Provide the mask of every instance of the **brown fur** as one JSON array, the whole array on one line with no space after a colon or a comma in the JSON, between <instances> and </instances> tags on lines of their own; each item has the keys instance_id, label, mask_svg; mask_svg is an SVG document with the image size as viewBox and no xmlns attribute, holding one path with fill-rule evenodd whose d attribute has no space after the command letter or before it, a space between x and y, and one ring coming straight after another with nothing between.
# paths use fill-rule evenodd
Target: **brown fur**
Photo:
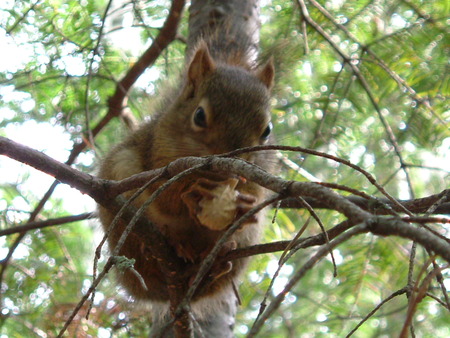
<instances>
[{"instance_id":1,"label":"brown fur","mask_svg":"<svg viewBox=\"0 0 450 338\"><path fill-rule=\"evenodd\" d=\"M230 64L214 60L205 42L200 42L188 66L185 82L178 95L167 109L153 118L130 135L126 140L114 147L102 162L99 175L103 179L120 180L140 172L165 166L177 158L188 156L203 156L222 153L248 146L252 146L264 143L261 137L270 120L269 93L272 87L274 74L272 61L253 70L248 66L244 67L237 62ZM179 196L202 176L215 181L224 178L212 173L198 173L175 183L162 193L148 209L146 215L167 238L178 254L186 260L185 273L187 282L191 278L199 264L223 232L211 230L201 225L189 215L189 210ZM129 272L119 275L120 282L135 299L147 299L161 301L168 300L168 295L164 279L158 269L155 261L145 254L145 248L152 245L132 232L119 254L136 259L135 268L143 277L148 289L146 292L135 276ZM244 259L233 263L233 268L230 272L218 278L206 289L202 289L196 294L195 299L216 294L233 280L244 267ZM232 238L240 248L257 243L264 216L261 212L256 222L248 225L234 234ZM270 171L275 160L271 152L259 152L244 156L244 158ZM259 204L266 194L262 188L251 182L240 183L237 188L240 193L253 196ZM200 128L193 123L193 114L200 105L204 108L207 122L207 128ZM108 240L111 250L115 247L126 225L123 221L111 234ZM99 207L100 219L106 231L114 216L105 208ZM135 205L140 206L163 182L151 187L136 200ZM133 192L127 192L124 197L130 197Z\"/></svg>"}]
</instances>

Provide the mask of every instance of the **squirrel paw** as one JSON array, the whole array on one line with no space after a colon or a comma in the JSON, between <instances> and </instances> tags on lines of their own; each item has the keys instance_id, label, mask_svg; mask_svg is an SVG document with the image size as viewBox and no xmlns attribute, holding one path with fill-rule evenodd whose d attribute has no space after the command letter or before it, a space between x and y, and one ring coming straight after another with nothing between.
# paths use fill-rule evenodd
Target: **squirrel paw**
<instances>
[{"instance_id":1,"label":"squirrel paw","mask_svg":"<svg viewBox=\"0 0 450 338\"><path fill-rule=\"evenodd\" d=\"M256 201L255 197L251 196L252 195L239 194L238 197L239 204L237 204L236 211L235 219L239 219L241 217L253 208ZM257 218L255 214L251 216L243 223L245 224L249 223L253 223L257 221Z\"/></svg>"},{"instance_id":2,"label":"squirrel paw","mask_svg":"<svg viewBox=\"0 0 450 338\"><path fill-rule=\"evenodd\" d=\"M236 178L232 178L222 181L214 181L204 178L200 178L185 192L181 196L182 200L187 206L191 217L196 220L202 225L212 230L223 230L235 220L251 209L256 200L252 195L242 194L235 188L240 181ZM253 222L257 219L253 218L247 222Z\"/></svg>"},{"instance_id":3,"label":"squirrel paw","mask_svg":"<svg viewBox=\"0 0 450 338\"><path fill-rule=\"evenodd\" d=\"M227 261L219 264L215 264L212 268L210 273L210 277L214 280L219 278L226 274L227 274L232 270L233 266L232 262L231 261ZM224 244L220 250L218 254L218 257L222 257L226 256L229 252L236 249L237 245L236 241L232 240L225 243Z\"/></svg>"},{"instance_id":4,"label":"squirrel paw","mask_svg":"<svg viewBox=\"0 0 450 338\"><path fill-rule=\"evenodd\" d=\"M215 264L212 268L209 275L213 280L215 280L231 272L233 265L231 261L226 261L219 264ZM218 254L218 257L222 257L226 256L229 252L236 249L237 245L236 241L232 240L225 243L224 244L220 250Z\"/></svg>"},{"instance_id":5,"label":"squirrel paw","mask_svg":"<svg viewBox=\"0 0 450 338\"><path fill-rule=\"evenodd\" d=\"M223 262L218 263L220 264L215 263L212 267L207 277L210 282L214 281L227 274L232 271L233 265L231 261L227 261ZM232 240L225 243L220 250L217 257L223 257L227 255L231 251L236 249L237 245L236 241ZM209 252L204 252L201 256L202 260L206 257ZM195 278L194 274L189 281L189 285L191 285Z\"/></svg>"},{"instance_id":6,"label":"squirrel paw","mask_svg":"<svg viewBox=\"0 0 450 338\"><path fill-rule=\"evenodd\" d=\"M219 279L226 275L232 271L233 266L232 262L228 261L227 262L223 262L219 264L215 264L211 269L209 273L203 278L202 282L204 286L209 286ZM189 287L192 286L196 276L196 273L190 276L188 283Z\"/></svg>"},{"instance_id":7,"label":"squirrel paw","mask_svg":"<svg viewBox=\"0 0 450 338\"><path fill-rule=\"evenodd\" d=\"M232 262L228 261L217 265L213 266L209 275L212 280L214 280L218 279L223 276L231 272L233 266Z\"/></svg>"},{"instance_id":8,"label":"squirrel paw","mask_svg":"<svg viewBox=\"0 0 450 338\"><path fill-rule=\"evenodd\" d=\"M184 246L180 244L175 244L174 247L177 255L185 260L185 262L189 262L194 263L196 259L195 249L189 246Z\"/></svg>"}]
</instances>

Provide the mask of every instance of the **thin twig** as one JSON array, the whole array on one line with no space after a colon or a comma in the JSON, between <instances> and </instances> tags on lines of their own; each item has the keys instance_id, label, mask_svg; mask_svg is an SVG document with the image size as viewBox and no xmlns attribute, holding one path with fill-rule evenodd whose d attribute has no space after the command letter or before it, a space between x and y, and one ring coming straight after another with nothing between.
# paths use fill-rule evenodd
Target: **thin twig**
<instances>
[{"instance_id":1,"label":"thin twig","mask_svg":"<svg viewBox=\"0 0 450 338\"><path fill-rule=\"evenodd\" d=\"M347 56L322 27L310 17L306 6L303 0L296 0L302 12L303 18L320 34L349 66L366 93L372 105L375 109L399 160L401 167L405 174L411 194L412 194L412 189L408 172L406 168L405 162L401 153L399 145L391 128L387 121L383 115L366 79L362 74L359 68L354 64L354 60ZM405 209L406 214L412 215L409 211ZM380 191L384 191L383 187Z\"/></svg>"},{"instance_id":2,"label":"thin twig","mask_svg":"<svg viewBox=\"0 0 450 338\"><path fill-rule=\"evenodd\" d=\"M263 326L266 320L273 314L276 309L278 309L287 294L309 270L315 266L322 258L328 254L330 250L341 244L356 235L361 234L367 231L367 228L365 224L361 224L354 227L339 237L333 240L327 245L321 247L314 256L305 263L291 278L283 290L277 295L257 321L255 321L247 337L251 338L256 336Z\"/></svg>"},{"instance_id":3,"label":"thin twig","mask_svg":"<svg viewBox=\"0 0 450 338\"><path fill-rule=\"evenodd\" d=\"M346 338L347 338L353 335L358 329L361 326L377 312L381 307L392 299L396 297L405 293L406 293L407 288L403 288L391 294L391 295L386 298L371 311L349 332L346 336Z\"/></svg>"},{"instance_id":4,"label":"thin twig","mask_svg":"<svg viewBox=\"0 0 450 338\"><path fill-rule=\"evenodd\" d=\"M0 230L0 237L4 236L37 229L42 229L47 227L66 224L88 219L91 219L97 217L96 213L91 212L85 213L77 215L68 216L40 221L29 222L25 224L17 226L2 230Z\"/></svg>"},{"instance_id":5,"label":"thin twig","mask_svg":"<svg viewBox=\"0 0 450 338\"><path fill-rule=\"evenodd\" d=\"M94 48L92 51L92 56L89 65L85 90L85 125L86 127L88 144L92 147L94 146L94 136L90 127L90 121L91 119L89 103L90 85L92 77L93 67L95 61L97 56L101 41L103 40L103 31L105 26L105 22L110 8L112 4L113 0L108 0L101 22L100 28L98 34L97 40Z\"/></svg>"}]
</instances>

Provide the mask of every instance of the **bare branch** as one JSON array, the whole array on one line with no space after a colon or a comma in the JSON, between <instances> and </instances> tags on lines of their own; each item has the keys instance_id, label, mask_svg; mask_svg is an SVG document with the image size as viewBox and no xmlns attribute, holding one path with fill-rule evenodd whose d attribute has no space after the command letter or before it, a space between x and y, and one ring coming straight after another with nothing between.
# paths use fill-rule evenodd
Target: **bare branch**
<instances>
[{"instance_id":1,"label":"bare branch","mask_svg":"<svg viewBox=\"0 0 450 338\"><path fill-rule=\"evenodd\" d=\"M389 124L383 115L377 100L374 96L365 77L361 72L359 68L352 59L348 56L319 24L310 17L304 0L297 0L297 2L301 11L303 19L321 35L350 68L364 90L371 103L378 115L378 117L384 128L390 142L399 160L401 168L403 171L406 177L411 196L413 196L412 186L409 173L406 169L406 164L405 162L396 138Z\"/></svg>"},{"instance_id":2,"label":"bare branch","mask_svg":"<svg viewBox=\"0 0 450 338\"><path fill-rule=\"evenodd\" d=\"M91 219L97 217L96 213L89 212L91 213L85 213L77 215L68 216L40 221L29 222L23 225L16 226L6 229L0 231L0 237L4 236L18 233L26 231L38 229L42 229L50 226L61 225L76 222L82 220Z\"/></svg>"},{"instance_id":3,"label":"bare branch","mask_svg":"<svg viewBox=\"0 0 450 338\"><path fill-rule=\"evenodd\" d=\"M312 197L320 200L331 209L335 210L343 214L352 222L358 223L371 219L376 219L371 224L378 224L381 217L375 217L370 213L363 210L342 196L316 183L287 181L269 174L263 170L240 159L232 158L225 158L214 156L203 158L189 157L178 159L166 167L136 175L117 183L98 179L78 171L64 164L57 162L46 155L0 136L0 153L31 165L52 175L62 182L69 184L92 197L98 203L107 207L111 199L111 190L118 186L124 188L124 182L128 183L126 191L137 188L151 178L164 172L167 177L172 177L194 166L205 166L211 171L233 173L244 177L251 181L255 182L266 188L282 195L292 197L299 196ZM400 225L396 228L387 229L383 226L370 228L373 232L382 235L398 235L402 237L413 239L415 235L409 231L405 231L405 227L413 232L421 230L421 237L424 230L412 228L402 221L395 218L395 223ZM431 250L435 250L436 246L429 247L424 243L427 239L423 237L418 242ZM439 254L448 259L449 253L445 254L445 249L441 246ZM264 147L254 147L259 150Z\"/></svg>"},{"instance_id":4,"label":"bare branch","mask_svg":"<svg viewBox=\"0 0 450 338\"><path fill-rule=\"evenodd\" d=\"M247 337L255 337L261 329L265 322L281 304L287 294L308 271L335 247L356 235L361 234L367 231L366 225L360 224L351 229L339 237L331 241L329 245L323 246L317 251L318 252L301 267L289 281L281 293L276 296L259 318L257 318Z\"/></svg>"},{"instance_id":5,"label":"bare branch","mask_svg":"<svg viewBox=\"0 0 450 338\"><path fill-rule=\"evenodd\" d=\"M318 183L287 181L269 174L263 170L240 159L217 156L202 158L190 157L178 159L166 167L136 175L120 182L115 182L98 179L80 172L66 165L52 159L46 155L0 136L0 153L8 156L51 174L61 182L69 184L92 197L100 204L110 209L118 211L120 207L120 202L111 200L111 196L121 190L135 189L153 177L160 175L167 177L186 174L186 170L193 167L202 168L213 171L233 173L255 182L279 194L292 197L303 196L317 199L321 201L329 208L337 211L345 215L349 222L334 230L340 236L330 235L330 239L335 237L329 244L320 249L314 260L310 261L292 281L291 288L322 256L322 251L328 253L331 248L345 241L355 234L370 231L377 235L388 236L394 235L413 240L419 243L426 248L438 254L450 263L450 244L445 240L426 230L410 226L398 217L380 217L363 210L349 200ZM161 269L166 272L165 276L175 276L171 272L176 271L176 255L171 252L162 235L147 221L131 210L126 210L124 214L125 219L135 222L145 222L147 225L135 229L140 236L156 236L154 240L148 241L155 244L156 248L151 248L152 254L158 257L165 251L163 262L169 262L169 269L165 270L168 266L161 264ZM322 233L320 237L310 238L299 242L295 248L304 247L318 241L324 241L326 237ZM406 218L405 221L424 221L447 222L447 219L431 218ZM432 204L443 200L443 196L447 196L447 190L441 194L430 198L427 202ZM105 274L105 269L94 282L89 294L93 291ZM274 309L272 303L257 323L264 320ZM177 285L180 281L175 278L167 281L169 285ZM181 304L179 296L185 293L176 293L174 304ZM149 201L142 206L141 211L157 196L156 192ZM354 227L344 233L341 232L358 223L366 225ZM72 318L82 305L81 303L75 310ZM283 243L279 248L285 248L287 243ZM111 267L112 263L106 266L106 271ZM256 147L259 151L264 147ZM84 296L82 303L88 298ZM209 265L205 265L205 272ZM181 308L186 311L185 307Z\"/></svg>"},{"instance_id":6,"label":"bare branch","mask_svg":"<svg viewBox=\"0 0 450 338\"><path fill-rule=\"evenodd\" d=\"M404 288L402 289L397 291L393 293L385 299L378 305L368 314L347 334L346 338L347 338L351 336L356 332L358 328L378 311L381 307L392 299L396 297L405 293L406 293L406 289Z\"/></svg>"}]
</instances>

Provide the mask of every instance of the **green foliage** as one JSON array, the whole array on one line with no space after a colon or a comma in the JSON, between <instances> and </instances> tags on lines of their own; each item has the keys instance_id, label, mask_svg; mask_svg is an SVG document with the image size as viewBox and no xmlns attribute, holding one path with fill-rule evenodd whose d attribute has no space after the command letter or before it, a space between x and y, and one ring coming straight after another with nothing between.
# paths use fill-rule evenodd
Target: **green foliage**
<instances>
[{"instance_id":1,"label":"green foliage","mask_svg":"<svg viewBox=\"0 0 450 338\"><path fill-rule=\"evenodd\" d=\"M449 121L448 20L450 9L449 2L442 0L329 1L320 3L336 22L331 22L313 0L306 2L310 17L324 30L325 36L304 21L297 1L267 0L262 10L261 47L264 55L273 54L278 71L273 110L278 144L313 148L346 159L368 171L396 198L413 198L438 193L450 184L448 179L450 144ZM106 113L108 98L113 95L117 83L158 33L168 12L170 1L130 2L111 8L107 21L103 19L107 1L73 0L11 1L0 4L0 48L10 56L0 66L0 134L7 136L31 120L63 130L74 143L88 137L87 129L96 125ZM330 256L318 263L288 295L282 307L267 322L261 337L309 336L320 337L339 337L345 335L384 299L406 286L411 242L361 234L334 250L338 275L334 277ZM95 222L80 222L27 232L3 275L0 332L5 336L56 335L90 284L95 245L101 240ZM136 308L108 277L99 288L89 321L78 317L68 333L74 336L84 333L94 336L145 336L148 332L146 311ZM154 101L164 95L167 81L176 81L184 60L184 43L176 40L140 79L129 95L128 105L133 116L140 120L151 113ZM243 337L253 324L281 254L269 254L254 259L241 288L242 305L237 320L237 334ZM1 230L24 223L43 195L27 188L28 179L35 172L25 172L0 182ZM324 158L295 153L284 153L286 157L321 181L337 183L377 196L381 196L364 176L345 166ZM389 301L357 331L356 337L395 336L401 329L408 311L406 293ZM417 336L449 337L449 312L431 297L425 297L413 318ZM75 165L84 172L95 173L95 156L103 153L127 132L124 123L114 118ZM305 210L280 210L275 223L267 227L265 242L292 239L310 216ZM317 248L301 249L286 264L269 295L267 302L280 292L288 279L315 254ZM51 198L40 215L43 220L69 214L63 196ZM421 269L426 269L428 256L419 248L412 280L422 280ZM343 218L332 211L317 211L327 230ZM0 237L2 260L18 235ZM282 173L286 178L307 181L308 177L287 166ZM311 221L302 237L318 234L322 231L315 221ZM442 299L438 285L433 280L429 292ZM184 18L179 33L186 38L187 23ZM448 288L450 277L448 269L442 272ZM46 136L36 130L36 139ZM435 228L444 235L449 229Z\"/></svg>"}]
</instances>

